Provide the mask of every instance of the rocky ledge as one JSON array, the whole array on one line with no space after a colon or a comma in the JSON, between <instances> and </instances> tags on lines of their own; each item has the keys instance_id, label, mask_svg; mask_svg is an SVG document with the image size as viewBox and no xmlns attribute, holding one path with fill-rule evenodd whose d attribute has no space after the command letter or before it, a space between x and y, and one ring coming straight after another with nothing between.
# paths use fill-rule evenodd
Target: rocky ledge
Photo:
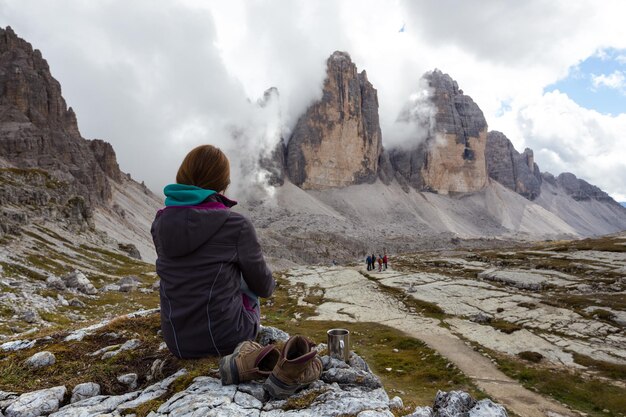
<instances>
[{"instance_id":1,"label":"rocky ledge","mask_svg":"<svg viewBox=\"0 0 626 417\"><path fill-rule=\"evenodd\" d=\"M13 417L28 417L43 416L66 417L145 415L150 417L219 416L335 416L348 415L362 417L405 415L413 417L436 416L508 416L505 408L487 399L476 401L469 394L460 391L438 392L432 407L422 406L412 410L404 406L402 399L398 397L390 399L380 380L370 369L365 360L353 352L348 363L325 356L326 346L322 344L317 347L324 365L324 370L320 379L304 390L285 400L277 400L269 398L260 381L227 386L223 386L217 377L217 370L212 370L205 375L196 377L181 391L181 378L189 377L187 369L180 369L159 381L154 378L158 373L151 369L151 376L144 377L155 382L137 391L138 375L133 373L118 376L117 380L128 387L127 391L113 395L101 394L99 384L87 381L72 387L62 385L20 394L0 390L0 416ZM260 343L283 342L290 336L276 328L263 327L258 339ZM142 317L155 311L143 311L125 318ZM72 333L92 334L95 329L89 328ZM54 367L54 361L48 361L43 366ZM49 352L39 352L33 356L43 356Z\"/></svg>"}]
</instances>

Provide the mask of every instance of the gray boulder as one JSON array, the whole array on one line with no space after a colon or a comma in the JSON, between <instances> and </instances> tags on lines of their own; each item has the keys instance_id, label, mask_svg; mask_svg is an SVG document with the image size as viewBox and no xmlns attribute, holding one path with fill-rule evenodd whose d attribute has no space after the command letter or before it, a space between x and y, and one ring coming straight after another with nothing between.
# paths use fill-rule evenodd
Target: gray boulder
<instances>
[{"instance_id":1,"label":"gray boulder","mask_svg":"<svg viewBox=\"0 0 626 417\"><path fill-rule=\"evenodd\" d=\"M59 291L63 291L66 290L66 286L63 280L60 278L56 276L52 275L53 276L49 276L46 280L46 284L49 288L54 289Z\"/></svg>"},{"instance_id":2,"label":"gray boulder","mask_svg":"<svg viewBox=\"0 0 626 417\"><path fill-rule=\"evenodd\" d=\"M44 351L36 353L26 360L25 363L28 366L34 368L39 368L53 365L56 361L55 355L48 351Z\"/></svg>"},{"instance_id":3,"label":"gray boulder","mask_svg":"<svg viewBox=\"0 0 626 417\"><path fill-rule=\"evenodd\" d=\"M80 271L76 270L62 278L65 284L69 288L74 288L83 293L90 295L94 295L98 293L98 291L84 274Z\"/></svg>"},{"instance_id":4,"label":"gray boulder","mask_svg":"<svg viewBox=\"0 0 626 417\"><path fill-rule=\"evenodd\" d=\"M502 405L494 403L489 399L484 399L477 402L475 406L469 411L469 417L508 417L506 410Z\"/></svg>"},{"instance_id":5,"label":"gray boulder","mask_svg":"<svg viewBox=\"0 0 626 417\"><path fill-rule=\"evenodd\" d=\"M135 373L129 373L127 374L121 375L117 377L118 382L119 382L127 386L132 390L134 390L137 386L138 375Z\"/></svg>"},{"instance_id":6,"label":"gray boulder","mask_svg":"<svg viewBox=\"0 0 626 417\"><path fill-rule=\"evenodd\" d=\"M273 327L265 326L261 326L259 332L257 336L257 340L261 345L265 346L271 343L281 342L285 342L290 338L289 334L279 329Z\"/></svg>"},{"instance_id":7,"label":"gray boulder","mask_svg":"<svg viewBox=\"0 0 626 417\"><path fill-rule=\"evenodd\" d=\"M23 394L5 410L5 417L37 417L50 414L58 410L59 405L66 393L66 386L59 386Z\"/></svg>"},{"instance_id":8,"label":"gray boulder","mask_svg":"<svg viewBox=\"0 0 626 417\"><path fill-rule=\"evenodd\" d=\"M72 403L96 396L100 394L101 389L99 384L91 382L86 382L88 383L84 383L76 385L72 391L71 402Z\"/></svg>"}]
</instances>

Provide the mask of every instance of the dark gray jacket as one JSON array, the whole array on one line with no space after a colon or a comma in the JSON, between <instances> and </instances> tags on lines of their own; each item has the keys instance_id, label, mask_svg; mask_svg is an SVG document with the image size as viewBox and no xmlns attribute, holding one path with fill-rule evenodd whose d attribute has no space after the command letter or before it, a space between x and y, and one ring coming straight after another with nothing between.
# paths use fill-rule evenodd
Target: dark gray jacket
<instances>
[{"instance_id":1,"label":"dark gray jacket","mask_svg":"<svg viewBox=\"0 0 626 417\"><path fill-rule=\"evenodd\" d=\"M151 231L158 257L156 267L160 280L161 327L163 336L170 351L180 358L195 358L210 355L225 355L231 353L239 342L255 338L258 331L259 319L259 310L244 307L240 290L242 277L252 292L261 297L270 297L275 286L271 272L266 265L252 224L246 217L228 209L236 203L216 193L198 206L168 207L158 212L152 226Z\"/></svg>"}]
</instances>

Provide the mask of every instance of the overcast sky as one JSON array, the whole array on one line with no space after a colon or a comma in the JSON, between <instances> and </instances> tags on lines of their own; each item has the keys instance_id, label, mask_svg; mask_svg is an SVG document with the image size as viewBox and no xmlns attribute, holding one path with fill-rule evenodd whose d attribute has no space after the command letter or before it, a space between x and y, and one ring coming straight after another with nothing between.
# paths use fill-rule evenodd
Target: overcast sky
<instances>
[{"instance_id":1,"label":"overcast sky","mask_svg":"<svg viewBox=\"0 0 626 417\"><path fill-rule=\"evenodd\" d=\"M335 50L349 51L359 70L364 69L379 94L383 140L408 97L420 91L419 77L435 67L451 75L483 110L490 129L505 132L519 151L530 146L541 169L556 174L567 170L609 192L617 201L626 201L626 37L623 20L626 15L626 1L459 1L367 1L212 1L196 0L176 1L0 0L0 26L9 26L44 54L55 78L60 81L66 101L76 111L82 136L112 142L122 169L157 192L172 180L184 155L196 144L213 143L223 147L230 155L243 154L251 158L282 134L287 136L298 117L312 101L320 97L326 58ZM280 99L261 109L255 102L270 85L279 88ZM235 130L239 139L231 139Z\"/></svg>"}]
</instances>

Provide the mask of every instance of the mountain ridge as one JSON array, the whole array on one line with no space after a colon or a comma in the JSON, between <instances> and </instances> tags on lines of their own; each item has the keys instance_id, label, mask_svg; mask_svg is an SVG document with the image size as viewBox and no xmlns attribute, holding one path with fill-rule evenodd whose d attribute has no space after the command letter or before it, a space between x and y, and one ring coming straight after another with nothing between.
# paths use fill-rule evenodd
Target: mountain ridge
<instances>
[{"instance_id":1,"label":"mountain ridge","mask_svg":"<svg viewBox=\"0 0 626 417\"><path fill-rule=\"evenodd\" d=\"M18 233L26 224L50 221L64 223L68 228L92 234L103 227L122 240L122 244L135 244L141 247L139 252L147 259L155 259L146 223L162 203L145 185L135 182L130 175L120 171L113 145L100 139L87 140L81 136L75 112L64 100L59 82L51 75L49 66L39 50L33 48L31 44L18 37L11 27L0 30L0 184L2 184L0 204L0 233ZM130 192L144 197L135 199L140 203L135 206L123 203L121 196Z\"/></svg>"},{"instance_id":2,"label":"mountain ridge","mask_svg":"<svg viewBox=\"0 0 626 417\"><path fill-rule=\"evenodd\" d=\"M427 73L434 122L425 139L413 138L413 144L404 150L384 147L378 114L378 95L363 69L359 72L347 53L338 51L329 57L322 99L305 111L285 146L282 142L260 165L273 167L277 192L275 198L242 201L241 209L259 225L262 241L270 256L299 262L314 258L317 247L302 248L298 240L318 236L317 245L348 258L368 252L363 242L372 241L395 250L412 250L439 240L445 247L453 239L535 239L590 236L626 229L626 210L614 203L606 193L568 173L556 177L540 172L529 149L520 155L502 133L499 142L512 163L496 169L510 177L508 182L488 171L497 157L490 156L490 139L499 134L489 131L482 111L449 75L437 70ZM163 200L119 170L113 146L101 140L82 139L74 112L66 106L59 83L53 78L41 53L8 28L0 30L0 143L4 198L1 205L3 233L18 231L25 224L41 221L57 221L77 230L103 233L110 245L133 243L145 260L155 260L149 229L154 215ZM410 111L398 117L401 122L421 123L420 115ZM269 88L260 104L278 97L278 90ZM44 171L30 191L23 191L38 170ZM364 232L369 229L376 233L374 239ZM64 186L49 187L57 180ZM309 207L302 207L301 201L309 201ZM551 193L540 198L544 189ZM382 197L384 204L374 203Z\"/></svg>"}]
</instances>

